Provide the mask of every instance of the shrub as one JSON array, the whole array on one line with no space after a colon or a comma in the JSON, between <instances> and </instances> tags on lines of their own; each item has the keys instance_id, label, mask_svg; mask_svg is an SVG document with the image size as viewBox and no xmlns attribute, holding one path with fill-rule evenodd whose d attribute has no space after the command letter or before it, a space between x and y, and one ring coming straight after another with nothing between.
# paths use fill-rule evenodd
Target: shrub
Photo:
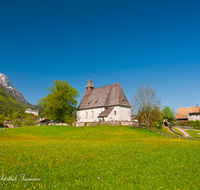
<instances>
[{"instance_id":1,"label":"shrub","mask_svg":"<svg viewBox=\"0 0 200 190\"><path fill-rule=\"evenodd\" d=\"M190 126L191 126L195 129L200 129L200 121L198 120L196 121L189 121L187 122L189 127Z\"/></svg>"},{"instance_id":2,"label":"shrub","mask_svg":"<svg viewBox=\"0 0 200 190\"><path fill-rule=\"evenodd\" d=\"M17 120L12 123L14 127L15 126L21 127L22 126L22 122Z\"/></svg>"},{"instance_id":3,"label":"shrub","mask_svg":"<svg viewBox=\"0 0 200 190\"><path fill-rule=\"evenodd\" d=\"M190 126L194 128L195 129L200 129L200 121L199 120L195 121L185 121L178 124L178 122L176 126Z\"/></svg>"}]
</instances>

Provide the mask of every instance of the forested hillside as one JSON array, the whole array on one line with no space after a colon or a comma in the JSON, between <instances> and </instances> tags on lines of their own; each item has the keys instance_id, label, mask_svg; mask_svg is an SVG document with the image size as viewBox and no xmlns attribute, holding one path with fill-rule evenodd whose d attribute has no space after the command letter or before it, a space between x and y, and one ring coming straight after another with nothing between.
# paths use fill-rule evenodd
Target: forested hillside
<instances>
[{"instance_id":1,"label":"forested hillside","mask_svg":"<svg viewBox=\"0 0 200 190\"><path fill-rule=\"evenodd\" d=\"M16 101L10 97L7 93L0 89L0 114L5 114L3 115L8 116L10 114L14 113L18 111L24 112L27 106L24 105Z\"/></svg>"}]
</instances>

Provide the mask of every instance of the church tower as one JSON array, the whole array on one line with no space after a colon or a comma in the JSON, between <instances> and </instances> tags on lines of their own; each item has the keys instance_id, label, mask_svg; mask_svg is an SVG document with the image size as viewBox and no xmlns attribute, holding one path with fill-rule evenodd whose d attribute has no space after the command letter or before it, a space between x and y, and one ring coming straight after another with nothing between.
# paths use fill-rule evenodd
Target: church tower
<instances>
[{"instance_id":1,"label":"church tower","mask_svg":"<svg viewBox=\"0 0 200 190\"><path fill-rule=\"evenodd\" d=\"M90 78L89 79L85 87L85 94L83 95L89 95L91 92L93 88L94 90L94 86Z\"/></svg>"}]
</instances>

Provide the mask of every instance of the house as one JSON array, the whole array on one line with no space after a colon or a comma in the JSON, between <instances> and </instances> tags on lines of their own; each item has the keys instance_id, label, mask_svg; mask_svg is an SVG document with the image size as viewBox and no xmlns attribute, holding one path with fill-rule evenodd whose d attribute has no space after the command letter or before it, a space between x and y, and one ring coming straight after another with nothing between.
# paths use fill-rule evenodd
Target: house
<instances>
[{"instance_id":1,"label":"house","mask_svg":"<svg viewBox=\"0 0 200 190\"><path fill-rule=\"evenodd\" d=\"M25 113L34 114L32 115L37 115L38 116L39 115L39 111L37 110L33 110L29 108L28 107L25 111Z\"/></svg>"},{"instance_id":2,"label":"house","mask_svg":"<svg viewBox=\"0 0 200 190\"><path fill-rule=\"evenodd\" d=\"M36 125L47 125L48 124L48 120L45 118L42 118L38 119L36 122L35 120Z\"/></svg>"},{"instance_id":3,"label":"house","mask_svg":"<svg viewBox=\"0 0 200 190\"><path fill-rule=\"evenodd\" d=\"M137 117L137 115L131 115L131 120L137 122L138 122Z\"/></svg>"},{"instance_id":4,"label":"house","mask_svg":"<svg viewBox=\"0 0 200 190\"><path fill-rule=\"evenodd\" d=\"M176 118L177 122L185 121L189 120L187 121L193 121L200 120L200 110L198 105L195 106L197 107L190 107L182 108L178 108L177 111Z\"/></svg>"},{"instance_id":5,"label":"house","mask_svg":"<svg viewBox=\"0 0 200 190\"><path fill-rule=\"evenodd\" d=\"M77 122L87 122L108 121L131 121L131 107L119 83L117 83L97 88L94 88L94 86L90 78L85 88L85 92L79 105L77 111Z\"/></svg>"}]
</instances>

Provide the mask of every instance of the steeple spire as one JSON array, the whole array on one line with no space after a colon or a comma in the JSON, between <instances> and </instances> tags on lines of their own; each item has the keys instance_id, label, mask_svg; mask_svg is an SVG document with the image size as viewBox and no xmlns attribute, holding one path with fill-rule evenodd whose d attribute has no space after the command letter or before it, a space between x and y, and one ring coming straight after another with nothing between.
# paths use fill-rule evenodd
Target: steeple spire
<instances>
[{"instance_id":1,"label":"steeple spire","mask_svg":"<svg viewBox=\"0 0 200 190\"><path fill-rule=\"evenodd\" d=\"M89 79L85 87L85 95L89 95L91 92L93 88L94 90L94 86L90 78Z\"/></svg>"},{"instance_id":2,"label":"steeple spire","mask_svg":"<svg viewBox=\"0 0 200 190\"><path fill-rule=\"evenodd\" d=\"M89 79L85 87L85 88L89 87L94 88L94 86L90 78Z\"/></svg>"}]
</instances>

